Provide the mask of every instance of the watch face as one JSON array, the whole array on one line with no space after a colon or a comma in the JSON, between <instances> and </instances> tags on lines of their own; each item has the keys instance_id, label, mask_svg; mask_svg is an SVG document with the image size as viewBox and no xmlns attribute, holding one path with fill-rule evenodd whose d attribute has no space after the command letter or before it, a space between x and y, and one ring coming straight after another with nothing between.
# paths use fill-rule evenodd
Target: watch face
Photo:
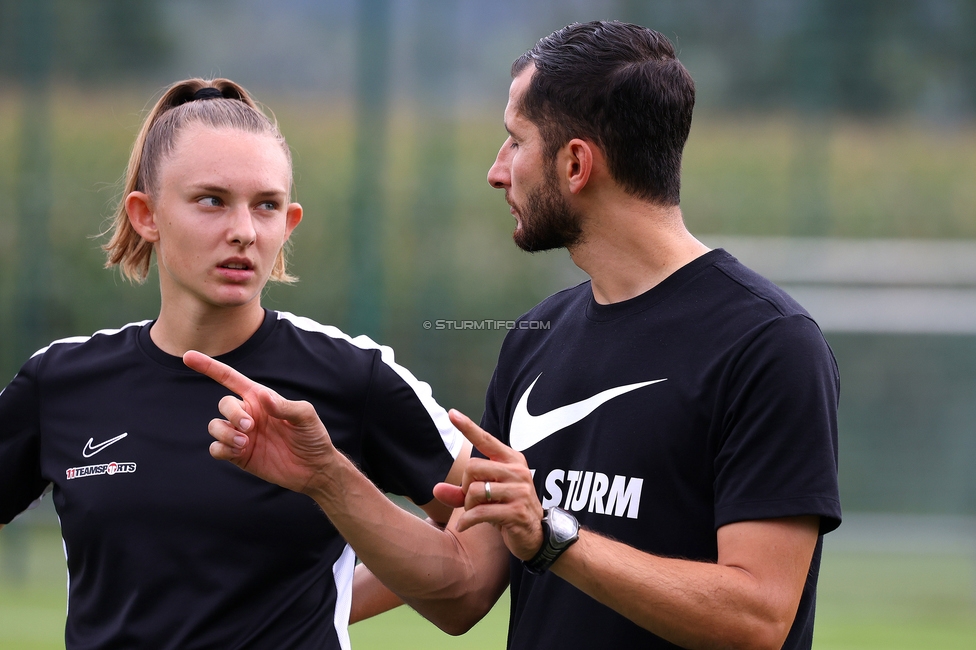
<instances>
[{"instance_id":1,"label":"watch face","mask_svg":"<svg viewBox=\"0 0 976 650\"><path fill-rule=\"evenodd\" d=\"M553 509L550 513L549 522L554 538L560 542L566 541L572 538L577 532L578 525L572 516L558 509Z\"/></svg>"}]
</instances>

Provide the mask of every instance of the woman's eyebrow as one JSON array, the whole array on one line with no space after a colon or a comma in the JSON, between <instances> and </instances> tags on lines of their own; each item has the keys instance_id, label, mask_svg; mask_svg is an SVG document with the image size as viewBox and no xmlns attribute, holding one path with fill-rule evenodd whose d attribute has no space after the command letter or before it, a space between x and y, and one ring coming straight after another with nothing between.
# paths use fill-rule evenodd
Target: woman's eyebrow
<instances>
[{"instance_id":1,"label":"woman's eyebrow","mask_svg":"<svg viewBox=\"0 0 976 650\"><path fill-rule=\"evenodd\" d=\"M194 190L208 192L216 194L228 194L232 193L230 189L224 186L209 184L202 184L198 185L192 186ZM288 193L284 190L267 189L269 190L262 190L255 193L255 196L272 198L282 196Z\"/></svg>"}]
</instances>

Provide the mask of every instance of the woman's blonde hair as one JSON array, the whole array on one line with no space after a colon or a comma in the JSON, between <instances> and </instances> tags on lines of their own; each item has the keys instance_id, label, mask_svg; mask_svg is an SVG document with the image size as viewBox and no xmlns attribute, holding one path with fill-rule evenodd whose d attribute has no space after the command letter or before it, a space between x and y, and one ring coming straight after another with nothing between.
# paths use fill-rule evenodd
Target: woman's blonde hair
<instances>
[{"instance_id":1,"label":"woman's blonde hair","mask_svg":"<svg viewBox=\"0 0 976 650\"><path fill-rule=\"evenodd\" d=\"M123 192L115 212L112 227L106 232L112 236L103 247L107 254L106 268L119 265L124 277L135 283L144 283L150 268L153 245L141 237L131 226L125 206L125 199L132 191L141 191L152 196L155 191L161 161L173 150L179 132L190 123L199 123L216 128L235 128L245 132L270 135L281 144L291 169L290 150L276 123L262 112L244 88L230 80L220 78L209 80L191 78L174 84L168 88L146 117L134 144L127 167ZM297 279L287 272L284 247L277 255L270 277L272 281L293 282Z\"/></svg>"}]
</instances>

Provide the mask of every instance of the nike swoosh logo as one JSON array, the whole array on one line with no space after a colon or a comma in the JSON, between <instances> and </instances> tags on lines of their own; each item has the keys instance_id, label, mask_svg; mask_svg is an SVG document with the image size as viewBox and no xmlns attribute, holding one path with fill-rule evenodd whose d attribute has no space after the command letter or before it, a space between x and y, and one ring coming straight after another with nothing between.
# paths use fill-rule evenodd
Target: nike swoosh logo
<instances>
[{"instance_id":1,"label":"nike swoosh logo","mask_svg":"<svg viewBox=\"0 0 976 650\"><path fill-rule=\"evenodd\" d=\"M90 438L83 450L83 455L85 458L89 458L113 444L128 436L127 432L93 446L93 438Z\"/></svg>"},{"instance_id":2,"label":"nike swoosh logo","mask_svg":"<svg viewBox=\"0 0 976 650\"><path fill-rule=\"evenodd\" d=\"M582 401L560 407L538 416L531 415L527 409L528 398L534 386L541 376L541 372L521 397L513 414L510 432L510 446L520 452L540 442L555 433L580 421L608 401L618 396L649 385L666 381L667 378L626 385L609 389Z\"/></svg>"}]
</instances>

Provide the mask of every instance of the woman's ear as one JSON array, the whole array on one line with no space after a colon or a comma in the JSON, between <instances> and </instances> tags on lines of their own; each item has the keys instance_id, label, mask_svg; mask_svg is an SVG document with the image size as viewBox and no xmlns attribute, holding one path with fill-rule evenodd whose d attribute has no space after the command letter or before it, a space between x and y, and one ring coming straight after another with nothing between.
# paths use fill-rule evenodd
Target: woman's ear
<instances>
[{"instance_id":1,"label":"woman's ear","mask_svg":"<svg viewBox=\"0 0 976 650\"><path fill-rule=\"evenodd\" d=\"M154 243L159 240L159 235L155 220L151 199L145 192L133 191L125 199L125 209L130 223L134 230L147 242Z\"/></svg>"},{"instance_id":2,"label":"woman's ear","mask_svg":"<svg viewBox=\"0 0 976 650\"><path fill-rule=\"evenodd\" d=\"M295 227L301 222L303 215L303 209L301 205L297 203L290 203L287 208L286 212L285 239L287 241Z\"/></svg>"}]
</instances>

